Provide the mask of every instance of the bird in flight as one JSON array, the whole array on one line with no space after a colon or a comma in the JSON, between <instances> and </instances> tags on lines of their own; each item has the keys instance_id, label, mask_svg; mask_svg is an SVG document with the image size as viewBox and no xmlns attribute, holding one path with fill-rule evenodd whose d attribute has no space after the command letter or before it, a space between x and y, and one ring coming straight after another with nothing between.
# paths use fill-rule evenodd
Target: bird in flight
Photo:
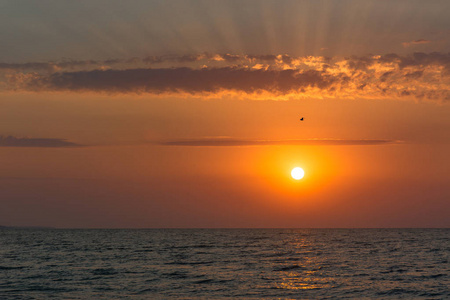
<instances>
[{"instance_id":1,"label":"bird in flight","mask_svg":"<svg viewBox=\"0 0 450 300\"><path fill-rule=\"evenodd\" d=\"M303 116L301 119L300 117L300 121L303 121L304 120Z\"/></svg>"}]
</instances>

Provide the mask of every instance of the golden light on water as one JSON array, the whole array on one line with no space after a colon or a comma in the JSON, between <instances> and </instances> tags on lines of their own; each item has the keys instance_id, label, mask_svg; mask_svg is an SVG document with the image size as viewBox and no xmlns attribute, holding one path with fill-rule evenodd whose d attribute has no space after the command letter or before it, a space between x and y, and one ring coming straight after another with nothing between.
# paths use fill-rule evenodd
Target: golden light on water
<instances>
[{"instance_id":1,"label":"golden light on water","mask_svg":"<svg viewBox=\"0 0 450 300\"><path fill-rule=\"evenodd\" d=\"M296 168L292 169L291 174L292 178L296 180L299 180L303 178L304 176L304 171L303 169L299 167L294 167Z\"/></svg>"}]
</instances>

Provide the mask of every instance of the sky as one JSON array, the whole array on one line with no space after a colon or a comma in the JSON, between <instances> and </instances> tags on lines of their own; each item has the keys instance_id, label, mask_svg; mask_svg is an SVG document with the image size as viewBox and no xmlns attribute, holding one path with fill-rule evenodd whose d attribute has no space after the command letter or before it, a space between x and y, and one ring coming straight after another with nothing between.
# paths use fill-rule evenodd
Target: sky
<instances>
[{"instance_id":1,"label":"sky","mask_svg":"<svg viewBox=\"0 0 450 300\"><path fill-rule=\"evenodd\" d=\"M450 227L450 195L450 1L346 1L247 1L136 1L93 0L89 1L5 1L0 5L0 225L75 228L284 228ZM290 173L295 166L305 170L304 179L294 180Z\"/></svg>"}]
</instances>

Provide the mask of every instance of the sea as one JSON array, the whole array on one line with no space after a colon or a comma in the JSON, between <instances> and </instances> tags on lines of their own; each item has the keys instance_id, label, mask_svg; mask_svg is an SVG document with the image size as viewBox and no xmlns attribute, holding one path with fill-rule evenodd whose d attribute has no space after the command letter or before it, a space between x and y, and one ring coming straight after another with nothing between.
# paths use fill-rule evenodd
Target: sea
<instances>
[{"instance_id":1,"label":"sea","mask_svg":"<svg viewBox=\"0 0 450 300\"><path fill-rule=\"evenodd\" d=\"M450 229L61 229L5 228L0 230L0 299L354 299L450 299Z\"/></svg>"}]
</instances>

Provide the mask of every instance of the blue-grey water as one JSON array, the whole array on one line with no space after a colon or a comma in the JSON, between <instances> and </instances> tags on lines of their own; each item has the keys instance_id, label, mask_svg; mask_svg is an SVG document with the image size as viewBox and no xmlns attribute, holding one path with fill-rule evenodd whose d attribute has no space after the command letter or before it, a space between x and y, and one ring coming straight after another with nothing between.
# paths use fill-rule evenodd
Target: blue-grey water
<instances>
[{"instance_id":1,"label":"blue-grey water","mask_svg":"<svg viewBox=\"0 0 450 300\"><path fill-rule=\"evenodd\" d=\"M278 299L333 299L340 298L375 299L385 298L400 299L450 299L450 229L150 229L128 230L0 229L0 299L108 299L121 298L144 299L221 299L226 298L257 299L261 298Z\"/></svg>"}]
</instances>

